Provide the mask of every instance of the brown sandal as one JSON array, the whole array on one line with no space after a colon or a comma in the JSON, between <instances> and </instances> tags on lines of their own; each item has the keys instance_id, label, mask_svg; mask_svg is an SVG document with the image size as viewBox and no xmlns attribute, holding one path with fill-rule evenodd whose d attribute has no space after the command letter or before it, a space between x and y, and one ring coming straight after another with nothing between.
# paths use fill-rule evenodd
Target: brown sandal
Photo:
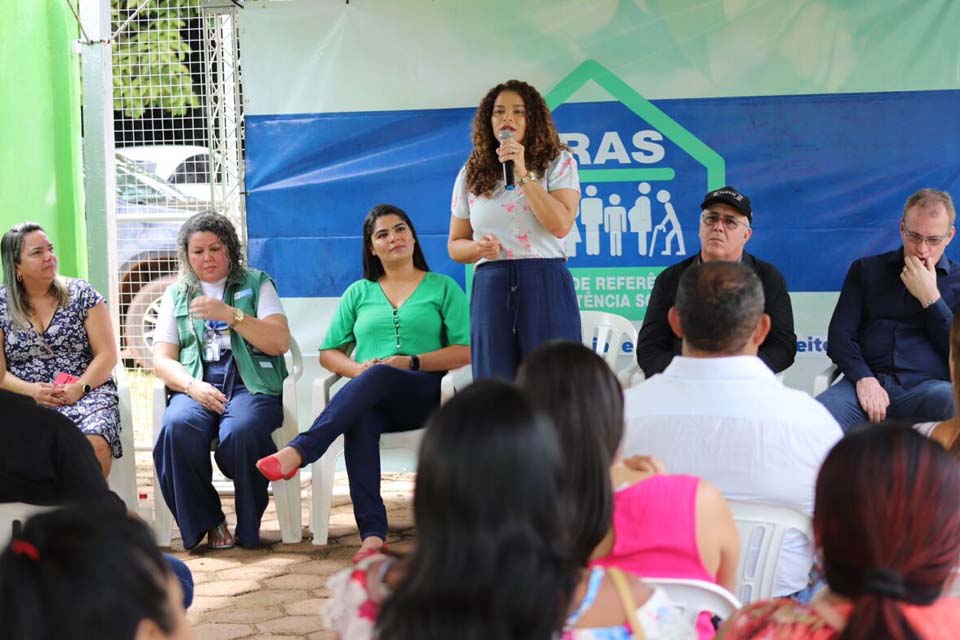
<instances>
[{"instance_id":1,"label":"brown sandal","mask_svg":"<svg viewBox=\"0 0 960 640\"><path fill-rule=\"evenodd\" d=\"M214 550L221 550L230 549L235 546L235 541L229 531L226 521L223 521L215 528L209 531L207 535L207 548Z\"/></svg>"}]
</instances>

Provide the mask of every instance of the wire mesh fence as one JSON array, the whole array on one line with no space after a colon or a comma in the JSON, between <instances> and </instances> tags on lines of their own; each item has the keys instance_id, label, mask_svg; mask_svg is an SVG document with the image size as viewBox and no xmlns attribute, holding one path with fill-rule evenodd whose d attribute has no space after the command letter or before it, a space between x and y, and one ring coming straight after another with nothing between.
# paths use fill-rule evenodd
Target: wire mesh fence
<instances>
[{"instance_id":1,"label":"wire mesh fence","mask_svg":"<svg viewBox=\"0 0 960 640\"><path fill-rule=\"evenodd\" d=\"M176 235L183 221L196 211L215 210L229 216L245 239L242 169L242 110L236 3L211 0L112 0L114 103L115 116L118 292L121 351L127 365L149 368L153 334L161 293L174 280L177 269Z\"/></svg>"}]
</instances>

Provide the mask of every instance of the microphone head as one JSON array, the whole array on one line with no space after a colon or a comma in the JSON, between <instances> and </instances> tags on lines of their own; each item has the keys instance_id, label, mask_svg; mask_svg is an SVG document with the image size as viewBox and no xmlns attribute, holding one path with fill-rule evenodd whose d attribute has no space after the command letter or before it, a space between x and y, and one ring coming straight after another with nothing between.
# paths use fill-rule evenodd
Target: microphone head
<instances>
[{"instance_id":1,"label":"microphone head","mask_svg":"<svg viewBox=\"0 0 960 640\"><path fill-rule=\"evenodd\" d=\"M498 138L501 142L507 139L514 138L514 132L509 129L503 129L498 133Z\"/></svg>"}]
</instances>

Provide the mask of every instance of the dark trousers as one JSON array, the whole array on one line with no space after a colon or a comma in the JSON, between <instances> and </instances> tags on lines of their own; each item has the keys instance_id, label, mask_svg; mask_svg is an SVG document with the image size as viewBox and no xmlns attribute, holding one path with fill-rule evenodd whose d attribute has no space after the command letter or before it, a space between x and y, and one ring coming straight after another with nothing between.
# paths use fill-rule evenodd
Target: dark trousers
<instances>
[{"instance_id":1,"label":"dark trousers","mask_svg":"<svg viewBox=\"0 0 960 640\"><path fill-rule=\"evenodd\" d=\"M544 342L553 339L563 339L581 342L581 327L579 310L572 277L562 258L551 259L531 259L503 260L484 263L477 267L473 281L470 310L472 373L475 380L487 377L497 377L512 381L520 364L528 353Z\"/></svg>"},{"instance_id":2,"label":"dark trousers","mask_svg":"<svg viewBox=\"0 0 960 640\"><path fill-rule=\"evenodd\" d=\"M283 418L281 396L249 393L238 376L229 353L219 362L205 364L204 380L222 389L229 399L222 416L207 409L182 393L174 393L164 414L162 429L154 448L154 462L162 494L178 524L185 549L195 547L207 532L224 520L220 498L212 484L211 443L219 438L214 457L220 470L234 482L237 525L234 539L240 546L251 548L258 546L260 521L268 502L268 482L254 466L258 458L277 452L270 433L281 426Z\"/></svg>"},{"instance_id":3,"label":"dark trousers","mask_svg":"<svg viewBox=\"0 0 960 640\"><path fill-rule=\"evenodd\" d=\"M305 466L320 458L337 437L344 435L344 456L349 479L350 494L361 539L372 536L385 538L387 531L386 511L380 493L381 469L380 465L379 440L382 433L405 431L421 428L429 414L439 403L442 372L427 372L398 369L387 365L375 365L345 384L332 398L326 408L315 420L309 430L297 436L289 445L298 450Z\"/></svg>"}]
</instances>

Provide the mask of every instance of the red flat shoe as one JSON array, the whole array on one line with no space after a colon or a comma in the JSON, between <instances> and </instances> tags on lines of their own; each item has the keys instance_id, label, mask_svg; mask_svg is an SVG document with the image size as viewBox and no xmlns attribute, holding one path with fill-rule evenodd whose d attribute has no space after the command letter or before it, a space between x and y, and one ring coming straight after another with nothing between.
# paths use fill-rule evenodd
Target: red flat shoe
<instances>
[{"instance_id":1,"label":"red flat shoe","mask_svg":"<svg viewBox=\"0 0 960 640\"><path fill-rule=\"evenodd\" d=\"M383 544L381 548L377 549L360 549L355 555L352 563L357 564L363 560L374 555L386 553L388 549L386 544Z\"/></svg>"},{"instance_id":2,"label":"red flat shoe","mask_svg":"<svg viewBox=\"0 0 960 640\"><path fill-rule=\"evenodd\" d=\"M281 464L276 455L269 455L257 461L256 466L261 474L270 481L287 480L293 477L297 472L299 468L295 468L286 474L282 474L281 469Z\"/></svg>"}]
</instances>

